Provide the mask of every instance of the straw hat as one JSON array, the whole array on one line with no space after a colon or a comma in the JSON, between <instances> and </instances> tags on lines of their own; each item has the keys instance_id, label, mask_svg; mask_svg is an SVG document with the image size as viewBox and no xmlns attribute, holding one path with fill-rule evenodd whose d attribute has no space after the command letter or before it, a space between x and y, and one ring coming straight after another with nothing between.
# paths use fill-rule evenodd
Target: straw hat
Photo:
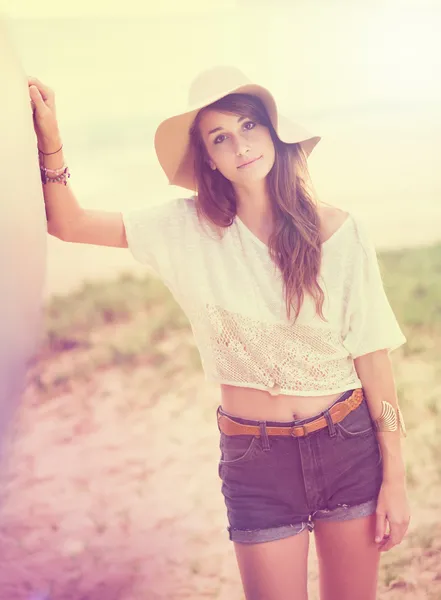
<instances>
[{"instance_id":1,"label":"straw hat","mask_svg":"<svg viewBox=\"0 0 441 600\"><path fill-rule=\"evenodd\" d=\"M312 135L304 128L279 114L274 97L266 88L252 82L237 68L229 66L217 66L201 72L192 82L189 91L187 108L180 113L162 121L156 130L154 142L158 159L171 185L176 185L196 192L196 182L194 174L194 153L190 145L190 128L196 116L200 109L231 93L245 93L254 95L260 98L265 106L273 126L280 140L286 143L300 143L307 157L322 137Z\"/></svg>"}]
</instances>

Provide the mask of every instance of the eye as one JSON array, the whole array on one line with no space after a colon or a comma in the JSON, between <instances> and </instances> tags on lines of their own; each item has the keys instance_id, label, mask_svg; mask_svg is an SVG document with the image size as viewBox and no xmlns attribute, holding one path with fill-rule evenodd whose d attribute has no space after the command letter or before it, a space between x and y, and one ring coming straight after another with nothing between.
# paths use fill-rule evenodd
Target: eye
<instances>
[{"instance_id":1,"label":"eye","mask_svg":"<svg viewBox=\"0 0 441 600\"><path fill-rule=\"evenodd\" d=\"M256 125L256 123L252 121L248 121L244 124L244 128L245 127L249 130L254 128ZM247 127L247 125L252 125L252 127L248 128Z\"/></svg>"},{"instance_id":2,"label":"eye","mask_svg":"<svg viewBox=\"0 0 441 600\"><path fill-rule=\"evenodd\" d=\"M256 123L255 122L250 120L250 121L245 122L243 126L248 131L252 129L256 126ZM221 134L215 138L214 143L215 144L223 143L221 142L224 140L219 138L225 138L225 134ZM248 127L248 125L251 125L251 127Z\"/></svg>"},{"instance_id":3,"label":"eye","mask_svg":"<svg viewBox=\"0 0 441 600\"><path fill-rule=\"evenodd\" d=\"M222 134L218 136L217 136L214 141L214 144L217 144L222 142L224 140L219 140L219 138L221 138L226 137Z\"/></svg>"}]
</instances>

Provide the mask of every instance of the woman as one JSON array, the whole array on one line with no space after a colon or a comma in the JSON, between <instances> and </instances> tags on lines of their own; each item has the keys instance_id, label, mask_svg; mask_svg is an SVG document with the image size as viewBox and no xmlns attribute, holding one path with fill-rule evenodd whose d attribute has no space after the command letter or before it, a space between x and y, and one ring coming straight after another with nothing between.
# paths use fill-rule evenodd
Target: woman
<instances>
[{"instance_id":1,"label":"woman","mask_svg":"<svg viewBox=\"0 0 441 600\"><path fill-rule=\"evenodd\" d=\"M253 84L236 68L217 67L201 73L191 84L188 109L161 122L155 136L156 154L170 182L193 191L196 195L121 214L81 209L67 183L69 172L63 160L61 138L56 121L53 91L34 78L29 78L30 94L34 107L34 121L39 145L49 233L68 241L130 248L136 259L152 267L168 286L190 320L207 379L219 383L222 401L217 411L221 455L218 469L227 510L229 538L233 541L246 599L307 599L308 532L314 530L319 562L321 600L375 599L380 552L400 543L409 524L409 513L400 440L401 419L389 353L405 341L384 292L374 247L363 225L353 215L315 200L305 160L320 139L279 115L274 98L266 88Z\"/></svg>"}]
</instances>

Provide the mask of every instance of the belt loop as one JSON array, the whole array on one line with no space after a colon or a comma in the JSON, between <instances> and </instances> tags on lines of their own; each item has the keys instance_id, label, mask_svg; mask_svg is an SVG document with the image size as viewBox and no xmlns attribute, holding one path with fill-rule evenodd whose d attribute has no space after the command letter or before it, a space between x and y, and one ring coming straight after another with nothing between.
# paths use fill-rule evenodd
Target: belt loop
<instances>
[{"instance_id":1,"label":"belt loop","mask_svg":"<svg viewBox=\"0 0 441 600\"><path fill-rule=\"evenodd\" d=\"M266 422L264 421L259 421L260 435L262 442L262 446L263 450L270 450L270 444L268 434L266 428Z\"/></svg>"},{"instance_id":2,"label":"belt loop","mask_svg":"<svg viewBox=\"0 0 441 600\"><path fill-rule=\"evenodd\" d=\"M331 437L333 437L337 435L337 431L334 423L333 422L329 412L329 408L324 411L324 416L326 420L329 431L330 438Z\"/></svg>"},{"instance_id":3,"label":"belt loop","mask_svg":"<svg viewBox=\"0 0 441 600\"><path fill-rule=\"evenodd\" d=\"M220 433L222 433L219 424L220 410L221 406L218 406L217 410L216 411L216 421L219 432Z\"/></svg>"}]
</instances>

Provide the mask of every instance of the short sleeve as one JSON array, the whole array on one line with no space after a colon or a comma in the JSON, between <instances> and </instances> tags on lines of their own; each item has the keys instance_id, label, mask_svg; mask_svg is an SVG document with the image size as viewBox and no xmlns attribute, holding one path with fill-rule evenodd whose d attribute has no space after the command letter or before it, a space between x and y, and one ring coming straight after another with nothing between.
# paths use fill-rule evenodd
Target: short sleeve
<instances>
[{"instance_id":1,"label":"short sleeve","mask_svg":"<svg viewBox=\"0 0 441 600\"><path fill-rule=\"evenodd\" d=\"M354 219L357 237L353 265L346 319L348 326L343 342L345 347L354 359L365 354L382 349L386 349L390 352L405 343L406 339L399 325L385 292L376 252L375 247L364 224Z\"/></svg>"},{"instance_id":2,"label":"short sleeve","mask_svg":"<svg viewBox=\"0 0 441 600\"><path fill-rule=\"evenodd\" d=\"M122 212L122 216L129 250L137 261L152 268L161 278L169 279L173 266L173 258L180 249L180 235L185 225L185 199L172 199L160 204L138 209L133 209Z\"/></svg>"}]
</instances>

